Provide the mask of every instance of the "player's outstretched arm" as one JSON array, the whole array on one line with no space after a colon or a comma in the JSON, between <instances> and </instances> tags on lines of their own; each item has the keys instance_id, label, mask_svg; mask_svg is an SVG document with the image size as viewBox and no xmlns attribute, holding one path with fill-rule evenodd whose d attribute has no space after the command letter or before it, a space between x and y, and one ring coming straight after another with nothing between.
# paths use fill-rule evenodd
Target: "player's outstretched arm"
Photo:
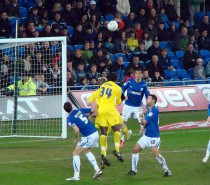
<instances>
[{"instance_id":1,"label":"player's outstretched arm","mask_svg":"<svg viewBox=\"0 0 210 185\"><path fill-rule=\"evenodd\" d=\"M207 121L208 122L210 122L210 116L208 116Z\"/></svg>"},{"instance_id":2,"label":"player's outstretched arm","mask_svg":"<svg viewBox=\"0 0 210 185\"><path fill-rule=\"evenodd\" d=\"M79 134L79 128L75 125L71 128L73 128L74 134L74 139L73 143L75 144L77 142Z\"/></svg>"}]
</instances>

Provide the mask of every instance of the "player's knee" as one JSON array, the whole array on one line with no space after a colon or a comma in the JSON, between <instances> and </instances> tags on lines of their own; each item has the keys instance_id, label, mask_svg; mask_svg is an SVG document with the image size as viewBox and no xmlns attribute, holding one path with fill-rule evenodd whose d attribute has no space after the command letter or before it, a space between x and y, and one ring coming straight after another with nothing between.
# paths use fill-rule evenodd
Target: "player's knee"
<instances>
[{"instance_id":1,"label":"player's knee","mask_svg":"<svg viewBox=\"0 0 210 185\"><path fill-rule=\"evenodd\" d=\"M152 150L152 155L155 157L159 156L159 150L155 149Z\"/></svg>"},{"instance_id":2,"label":"player's knee","mask_svg":"<svg viewBox=\"0 0 210 185\"><path fill-rule=\"evenodd\" d=\"M78 152L77 151L73 151L72 155L75 156L79 155L78 154Z\"/></svg>"}]
</instances>

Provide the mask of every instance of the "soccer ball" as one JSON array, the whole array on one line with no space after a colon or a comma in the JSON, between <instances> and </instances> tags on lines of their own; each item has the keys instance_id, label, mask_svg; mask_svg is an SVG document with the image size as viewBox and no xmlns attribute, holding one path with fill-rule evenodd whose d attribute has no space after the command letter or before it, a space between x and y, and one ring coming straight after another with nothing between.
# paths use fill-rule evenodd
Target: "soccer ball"
<instances>
[{"instance_id":1,"label":"soccer ball","mask_svg":"<svg viewBox=\"0 0 210 185\"><path fill-rule=\"evenodd\" d=\"M114 20L113 20L109 22L107 26L108 30L111 31L116 31L118 28L118 23Z\"/></svg>"}]
</instances>

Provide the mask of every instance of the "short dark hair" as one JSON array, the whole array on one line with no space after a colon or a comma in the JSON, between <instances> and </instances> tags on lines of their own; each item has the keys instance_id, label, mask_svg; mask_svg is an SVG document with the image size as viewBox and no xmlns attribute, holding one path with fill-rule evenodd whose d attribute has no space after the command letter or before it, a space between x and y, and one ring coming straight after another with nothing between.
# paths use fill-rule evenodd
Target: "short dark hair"
<instances>
[{"instance_id":1,"label":"short dark hair","mask_svg":"<svg viewBox=\"0 0 210 185\"><path fill-rule=\"evenodd\" d=\"M142 70L140 69L136 69L133 71L137 72L136 71L142 72Z\"/></svg>"},{"instance_id":2,"label":"short dark hair","mask_svg":"<svg viewBox=\"0 0 210 185\"><path fill-rule=\"evenodd\" d=\"M63 107L66 112L69 113L72 111L72 104L69 102L65 102Z\"/></svg>"},{"instance_id":3,"label":"short dark hair","mask_svg":"<svg viewBox=\"0 0 210 185\"><path fill-rule=\"evenodd\" d=\"M148 95L153 98L152 99L155 101L156 104L157 100L157 96L153 94Z\"/></svg>"},{"instance_id":4,"label":"short dark hair","mask_svg":"<svg viewBox=\"0 0 210 185\"><path fill-rule=\"evenodd\" d=\"M118 78L118 75L115 73L113 72L109 74L108 81L111 81L116 82Z\"/></svg>"}]
</instances>

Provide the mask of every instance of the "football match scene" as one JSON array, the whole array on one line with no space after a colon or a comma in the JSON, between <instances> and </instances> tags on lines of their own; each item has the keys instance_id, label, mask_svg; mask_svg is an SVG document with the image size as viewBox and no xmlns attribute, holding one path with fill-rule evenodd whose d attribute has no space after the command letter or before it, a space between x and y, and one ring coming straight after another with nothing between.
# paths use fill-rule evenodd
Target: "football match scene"
<instances>
[{"instance_id":1,"label":"football match scene","mask_svg":"<svg viewBox=\"0 0 210 185\"><path fill-rule=\"evenodd\" d=\"M89 185L210 185L210 48L210 0L0 0L0 185L66 185L70 184Z\"/></svg>"}]
</instances>

